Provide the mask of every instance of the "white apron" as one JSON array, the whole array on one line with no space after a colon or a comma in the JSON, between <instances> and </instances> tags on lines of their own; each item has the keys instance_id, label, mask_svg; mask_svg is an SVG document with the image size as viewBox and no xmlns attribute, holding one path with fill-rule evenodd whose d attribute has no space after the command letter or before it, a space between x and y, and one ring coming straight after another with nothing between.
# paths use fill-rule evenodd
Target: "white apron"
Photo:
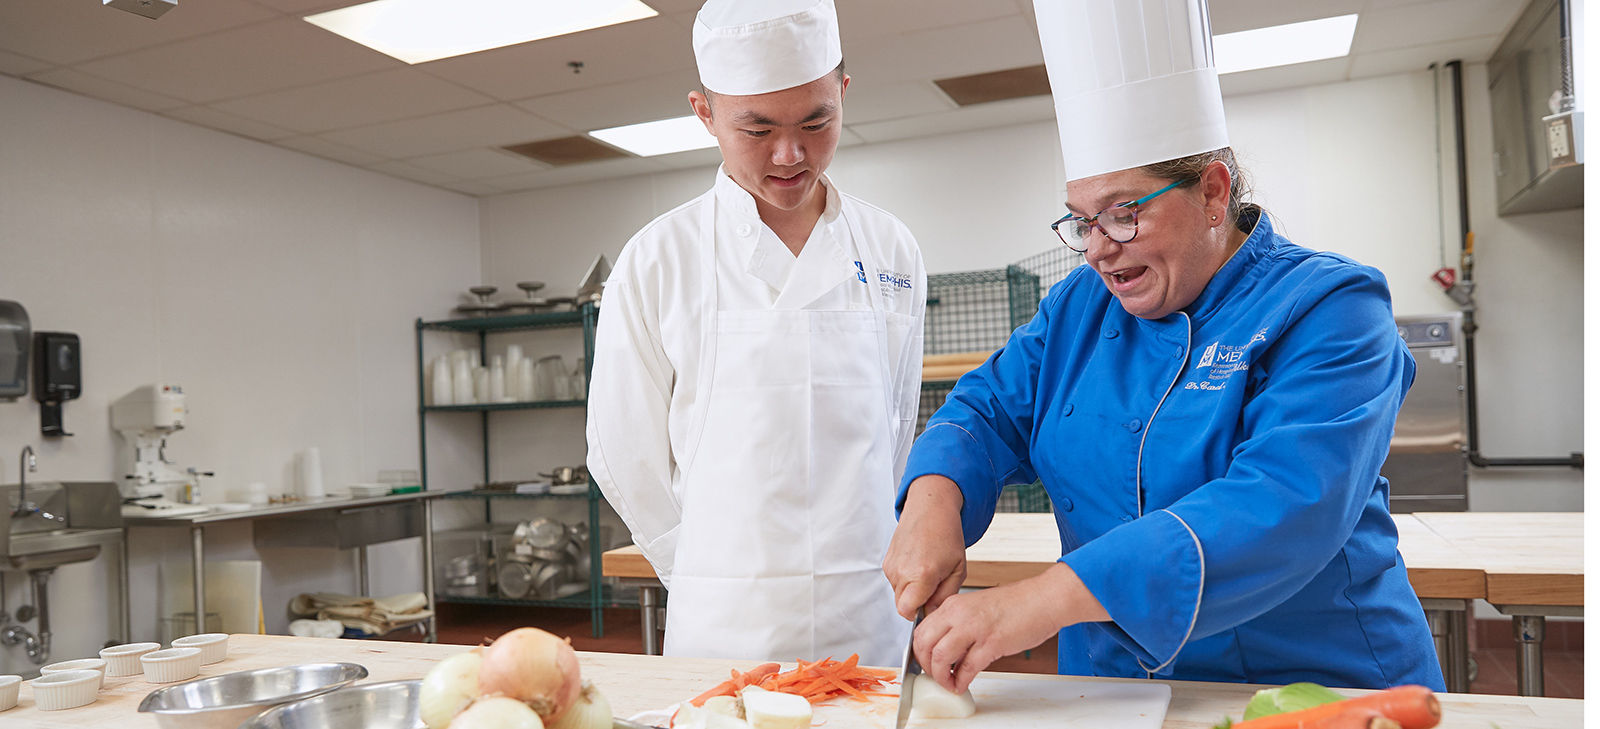
<instances>
[{"instance_id":1,"label":"white apron","mask_svg":"<svg viewBox=\"0 0 1600 729\"><path fill-rule=\"evenodd\" d=\"M698 391L706 394L692 456L684 474L682 517L671 579L664 651L666 655L788 661L860 654L862 665L899 665L911 626L895 612L893 593L880 565L895 527L893 453L897 423L892 416L886 315L875 281L866 286L873 310L717 310L715 194L706 195L699 229L707 271L704 296L705 328ZM865 272L878 271L853 221L845 215L855 252Z\"/></svg>"}]
</instances>

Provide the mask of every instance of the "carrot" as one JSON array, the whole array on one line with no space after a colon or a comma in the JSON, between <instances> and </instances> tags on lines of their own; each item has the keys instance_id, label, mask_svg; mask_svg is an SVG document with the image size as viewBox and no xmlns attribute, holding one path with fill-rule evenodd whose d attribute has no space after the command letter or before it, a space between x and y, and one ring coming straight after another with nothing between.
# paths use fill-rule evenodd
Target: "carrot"
<instances>
[{"instance_id":1,"label":"carrot","mask_svg":"<svg viewBox=\"0 0 1600 729\"><path fill-rule=\"evenodd\" d=\"M1317 723L1338 715L1360 709L1369 709L1397 723L1401 729L1430 729L1439 723L1441 716L1440 706L1432 691L1426 687L1411 685L1397 687L1349 699L1324 704L1299 711L1266 716L1233 724L1231 729L1322 729L1325 725ZM1327 725L1327 729L1332 729L1333 725Z\"/></svg>"},{"instance_id":2,"label":"carrot","mask_svg":"<svg viewBox=\"0 0 1600 729\"><path fill-rule=\"evenodd\" d=\"M1402 729L1399 723L1385 716L1375 709L1368 707L1353 707L1311 723L1308 727L1316 729Z\"/></svg>"},{"instance_id":3,"label":"carrot","mask_svg":"<svg viewBox=\"0 0 1600 729\"><path fill-rule=\"evenodd\" d=\"M757 686L763 689L801 696L814 704L845 696L868 702L873 696L892 696L885 693L872 691L895 679L896 671L859 667L859 655L854 654L843 661L835 661L831 657L817 662L797 661L797 668L782 673L778 664L764 664L747 672L730 671L730 678L690 702L698 706L714 696L735 695L748 686Z\"/></svg>"}]
</instances>

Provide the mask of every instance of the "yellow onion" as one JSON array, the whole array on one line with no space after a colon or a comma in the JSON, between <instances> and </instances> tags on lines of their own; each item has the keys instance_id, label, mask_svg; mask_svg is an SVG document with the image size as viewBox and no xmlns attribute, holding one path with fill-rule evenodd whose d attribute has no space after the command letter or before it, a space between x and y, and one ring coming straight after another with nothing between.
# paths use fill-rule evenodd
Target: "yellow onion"
<instances>
[{"instance_id":1,"label":"yellow onion","mask_svg":"<svg viewBox=\"0 0 1600 729\"><path fill-rule=\"evenodd\" d=\"M550 725L548 729L612 729L613 719L609 702L599 690L589 680L581 681L582 688L578 698L557 721Z\"/></svg>"},{"instance_id":2,"label":"yellow onion","mask_svg":"<svg viewBox=\"0 0 1600 729\"><path fill-rule=\"evenodd\" d=\"M510 698L500 697L487 697L478 700L454 718L450 725L450 729L544 729L544 725L540 718L528 705Z\"/></svg>"},{"instance_id":3,"label":"yellow onion","mask_svg":"<svg viewBox=\"0 0 1600 729\"><path fill-rule=\"evenodd\" d=\"M427 674L422 683L419 694L419 715L428 729L443 729L450 726L453 718L470 704L478 695L478 672L483 658L477 650L452 656L435 665Z\"/></svg>"},{"instance_id":4,"label":"yellow onion","mask_svg":"<svg viewBox=\"0 0 1600 729\"><path fill-rule=\"evenodd\" d=\"M526 703L546 723L557 721L579 697L581 686L577 656L567 640L536 628L519 628L505 634L483 649L483 660L478 675L478 688L483 696L503 696Z\"/></svg>"}]
</instances>

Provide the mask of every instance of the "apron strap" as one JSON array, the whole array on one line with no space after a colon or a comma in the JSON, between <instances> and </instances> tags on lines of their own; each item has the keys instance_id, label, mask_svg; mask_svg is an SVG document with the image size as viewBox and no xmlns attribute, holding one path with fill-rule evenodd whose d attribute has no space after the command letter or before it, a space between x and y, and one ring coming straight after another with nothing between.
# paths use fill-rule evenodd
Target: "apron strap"
<instances>
[{"instance_id":1,"label":"apron strap","mask_svg":"<svg viewBox=\"0 0 1600 729\"><path fill-rule=\"evenodd\" d=\"M840 216L845 219L855 254L862 264L869 301L880 325L879 336L880 353L879 362L885 388L886 412L891 438L891 446L899 440L897 430L899 426L896 410L898 399L896 391L898 383L893 380L889 363L890 351L888 337L888 322L880 286L875 279L878 269L870 250L864 243L865 239L855 218L847 213L845 197L840 193Z\"/></svg>"},{"instance_id":2,"label":"apron strap","mask_svg":"<svg viewBox=\"0 0 1600 729\"><path fill-rule=\"evenodd\" d=\"M704 257L701 312L702 338L700 347L699 370L696 381L696 399L702 401L697 408L686 435L690 449L684 462L679 464L681 473L686 473L696 458L708 409L702 404L709 395L715 366L718 315L717 273L715 231L717 189L713 186L702 198L700 208L698 242L697 247Z\"/></svg>"}]
</instances>

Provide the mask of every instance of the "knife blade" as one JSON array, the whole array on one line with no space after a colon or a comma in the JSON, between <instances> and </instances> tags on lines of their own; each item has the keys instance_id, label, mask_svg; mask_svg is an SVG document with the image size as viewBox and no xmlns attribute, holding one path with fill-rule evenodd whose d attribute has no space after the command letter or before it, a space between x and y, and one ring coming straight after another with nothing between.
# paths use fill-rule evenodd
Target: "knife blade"
<instances>
[{"instance_id":1,"label":"knife blade","mask_svg":"<svg viewBox=\"0 0 1600 729\"><path fill-rule=\"evenodd\" d=\"M900 677L900 684L901 688L895 729L905 729L913 706L913 692L911 683L914 678L922 673L922 668L916 658L913 650L915 631L922 621L925 615L924 608L919 608L913 623L912 638L908 643Z\"/></svg>"}]
</instances>

